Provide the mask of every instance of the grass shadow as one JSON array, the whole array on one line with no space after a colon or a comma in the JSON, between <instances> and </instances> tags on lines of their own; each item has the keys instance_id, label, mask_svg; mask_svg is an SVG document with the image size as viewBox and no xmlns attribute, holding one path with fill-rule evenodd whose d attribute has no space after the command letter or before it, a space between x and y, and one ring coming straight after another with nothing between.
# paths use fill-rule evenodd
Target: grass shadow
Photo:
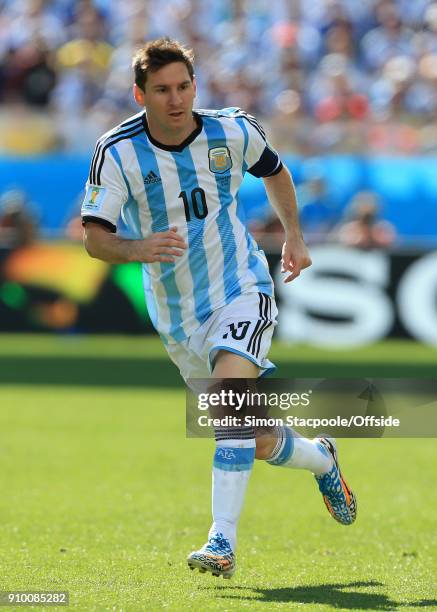
<instances>
[{"instance_id":1,"label":"grass shadow","mask_svg":"<svg viewBox=\"0 0 437 612\"><path fill-rule=\"evenodd\" d=\"M161 358L116 356L102 354L102 356L78 356L50 355L0 356L0 384L63 385L121 387L147 387L184 388L176 366L165 356ZM338 377L341 371L341 378L372 377L415 377L432 376L424 366L415 371L409 366L408 372L398 365L389 365L357 363L349 364L334 364L314 362L310 364L294 364L278 361L277 375L284 377L290 372L293 378Z\"/></svg>"},{"instance_id":2,"label":"grass shadow","mask_svg":"<svg viewBox=\"0 0 437 612\"><path fill-rule=\"evenodd\" d=\"M131 387L138 388L146 387L183 388L183 383L176 368L169 359L153 359L132 357L107 357L103 355L100 357L78 357L50 356L26 357L18 356L0 357L0 384L60 385L79 386Z\"/></svg>"},{"instance_id":3,"label":"grass shadow","mask_svg":"<svg viewBox=\"0 0 437 612\"><path fill-rule=\"evenodd\" d=\"M353 610L370 610L390 612L407 607L432 607L437 605L437 600L423 600L410 603L402 603L395 601L385 594L372 592L362 592L361 589L384 586L381 582L371 581L357 581L346 583L336 583L291 587L269 588L250 588L256 597L244 596L231 593L230 591L249 589L241 586L229 587L210 587L217 591L229 591L218 595L222 598L270 603L285 603L329 605L333 608L339 608Z\"/></svg>"}]
</instances>

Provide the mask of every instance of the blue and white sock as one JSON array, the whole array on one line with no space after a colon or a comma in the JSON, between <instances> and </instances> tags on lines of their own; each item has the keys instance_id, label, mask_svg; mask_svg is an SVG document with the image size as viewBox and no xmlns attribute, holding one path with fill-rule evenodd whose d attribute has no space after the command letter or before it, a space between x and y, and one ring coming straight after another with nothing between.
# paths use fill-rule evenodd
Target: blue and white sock
<instances>
[{"instance_id":1,"label":"blue and white sock","mask_svg":"<svg viewBox=\"0 0 437 612\"><path fill-rule=\"evenodd\" d=\"M316 439L312 440L302 437L289 427L284 426L279 428L277 432L278 436L277 444L273 450L271 455L267 462L273 465L298 469L306 469L318 476L327 472L331 469L333 462L332 458L326 449Z\"/></svg>"},{"instance_id":2,"label":"blue and white sock","mask_svg":"<svg viewBox=\"0 0 437 612\"><path fill-rule=\"evenodd\" d=\"M209 538L216 533L221 533L228 539L233 551L235 551L237 526L243 505L248 481L253 467L255 455L255 438L251 439L230 439L217 441L213 467L212 488L212 506L213 522L209 534Z\"/></svg>"}]
</instances>

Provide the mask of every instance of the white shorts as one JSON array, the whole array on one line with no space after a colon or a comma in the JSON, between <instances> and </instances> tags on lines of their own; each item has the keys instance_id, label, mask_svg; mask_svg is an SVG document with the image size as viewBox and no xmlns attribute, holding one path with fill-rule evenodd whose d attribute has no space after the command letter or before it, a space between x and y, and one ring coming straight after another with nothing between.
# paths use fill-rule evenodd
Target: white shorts
<instances>
[{"instance_id":1,"label":"white shorts","mask_svg":"<svg viewBox=\"0 0 437 612\"><path fill-rule=\"evenodd\" d=\"M238 297L228 304L217 310L187 339L181 342L167 344L166 348L172 361L177 365L184 380L191 378L209 378L213 368L215 358L219 350L226 350L242 356L260 367L260 377L273 371L276 367L267 357L278 313L274 298L262 293L249 293Z\"/></svg>"}]
</instances>

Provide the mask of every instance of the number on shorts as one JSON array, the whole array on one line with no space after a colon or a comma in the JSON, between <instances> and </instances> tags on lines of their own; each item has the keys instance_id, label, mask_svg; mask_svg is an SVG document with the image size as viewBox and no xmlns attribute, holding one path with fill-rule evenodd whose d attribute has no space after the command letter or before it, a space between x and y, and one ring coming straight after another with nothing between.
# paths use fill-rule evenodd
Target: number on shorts
<instances>
[{"instance_id":1,"label":"number on shorts","mask_svg":"<svg viewBox=\"0 0 437 612\"><path fill-rule=\"evenodd\" d=\"M232 323L228 325L229 331L223 335L223 339L228 338L229 332L234 340L241 340L245 338L251 322L249 321L241 321L236 324Z\"/></svg>"}]
</instances>

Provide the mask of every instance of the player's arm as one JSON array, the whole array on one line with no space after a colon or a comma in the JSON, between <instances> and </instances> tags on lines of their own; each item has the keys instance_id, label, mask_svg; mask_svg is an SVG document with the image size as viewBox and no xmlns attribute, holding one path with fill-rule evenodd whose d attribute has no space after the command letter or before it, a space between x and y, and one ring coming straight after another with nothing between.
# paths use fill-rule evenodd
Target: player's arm
<instances>
[{"instance_id":1,"label":"player's arm","mask_svg":"<svg viewBox=\"0 0 437 612\"><path fill-rule=\"evenodd\" d=\"M157 232L146 238L139 240L132 240L119 237L108 227L99 223L88 220L85 224L84 231L84 244L89 256L114 264L133 262L151 263L156 262L174 262L175 258L181 256L187 245L174 226L165 232Z\"/></svg>"},{"instance_id":2,"label":"player's arm","mask_svg":"<svg viewBox=\"0 0 437 612\"><path fill-rule=\"evenodd\" d=\"M282 251L282 272L292 272L284 280L285 283L289 282L298 276L302 270L310 266L312 262L309 253L302 236L299 223L295 188L290 173L286 167L282 166L281 170L277 173L271 176L263 177L263 179L269 200L276 212L285 230L285 241Z\"/></svg>"},{"instance_id":3,"label":"player's arm","mask_svg":"<svg viewBox=\"0 0 437 612\"><path fill-rule=\"evenodd\" d=\"M129 196L126 181L111 147L105 147L102 142L98 142L94 156L83 202L81 212L84 229L84 241L85 247L90 256L113 264L133 262L151 263L156 262L174 262L176 257L180 256L186 247L184 240L177 232L176 228L172 227L167 231L154 233L142 239L136 240L125 239L117 235L116 228L122 207L127 201ZM101 160L98 166L96 159Z\"/></svg>"},{"instance_id":4,"label":"player's arm","mask_svg":"<svg viewBox=\"0 0 437 612\"><path fill-rule=\"evenodd\" d=\"M282 251L282 272L292 272L284 280L287 284L299 275L301 270L311 265L311 260L300 230L297 209L296 194L291 176L287 168L282 163L278 154L268 142L264 130L254 117L242 112L248 136L248 143L245 160L248 165L248 172L257 177L263 178L269 200L277 213L285 231L285 241Z\"/></svg>"}]
</instances>

